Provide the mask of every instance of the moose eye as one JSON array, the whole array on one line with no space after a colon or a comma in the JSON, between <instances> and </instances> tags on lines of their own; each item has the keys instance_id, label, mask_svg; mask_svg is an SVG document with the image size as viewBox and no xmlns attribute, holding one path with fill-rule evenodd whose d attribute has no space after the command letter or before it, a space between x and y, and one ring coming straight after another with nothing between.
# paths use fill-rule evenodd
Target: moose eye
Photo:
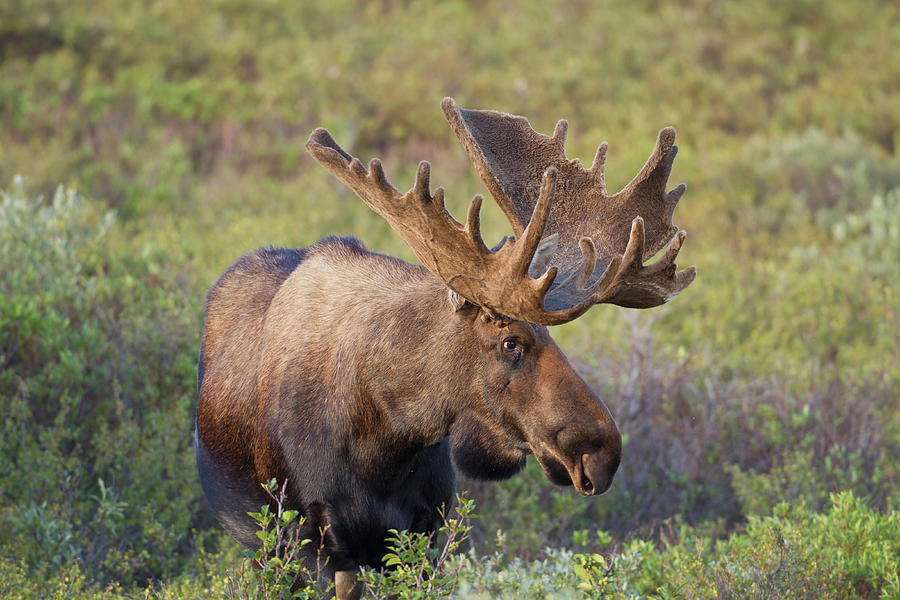
<instances>
[{"instance_id":1,"label":"moose eye","mask_svg":"<svg viewBox=\"0 0 900 600\"><path fill-rule=\"evenodd\" d=\"M504 353L512 356L515 358L519 358L523 353L524 349L522 344L516 338L507 338L501 343L501 347Z\"/></svg>"}]
</instances>

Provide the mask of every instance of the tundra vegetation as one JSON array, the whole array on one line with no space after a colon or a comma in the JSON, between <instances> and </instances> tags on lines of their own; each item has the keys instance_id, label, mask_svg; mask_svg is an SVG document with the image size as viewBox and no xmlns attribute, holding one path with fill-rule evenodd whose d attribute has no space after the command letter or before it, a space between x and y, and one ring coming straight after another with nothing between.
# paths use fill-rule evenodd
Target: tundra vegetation
<instances>
[{"instance_id":1,"label":"tundra vegetation","mask_svg":"<svg viewBox=\"0 0 900 600\"><path fill-rule=\"evenodd\" d=\"M315 126L324 125L358 156L382 156L398 186L413 181L416 162L429 159L435 182L453 182L449 210L462 219L467 199L485 191L435 107L448 94L461 104L527 115L537 130L550 133L558 117L570 119L567 154L589 163L598 140L608 140L607 183L615 191L638 171L659 128L675 125L681 149L671 180L689 184L675 221L691 234L679 262L698 266L698 279L671 304L647 313L606 307L553 330L553 336L612 412L623 436L622 464L609 492L590 500L549 484L533 460L518 477L496 485L460 481L468 497L449 516L436 548L457 547L431 564L422 539L397 531L392 573L365 573L370 596L414 597L425 587L431 595L599 598L900 598L900 290L897 283L900 248L900 11L891 3L803 2L470 3L159 1L142 8L110 0L12 2L0 4L0 534L0 598L277 598L296 566L272 564L267 578L242 567L242 554L205 507L194 463L192 436L203 295L219 274L241 254L261 246L305 247L327 233L357 235L373 250L414 260L389 226L306 156L302 146ZM489 243L508 233L504 216L486 201L482 230ZM278 518L258 513L278 544Z\"/></svg>"}]
</instances>

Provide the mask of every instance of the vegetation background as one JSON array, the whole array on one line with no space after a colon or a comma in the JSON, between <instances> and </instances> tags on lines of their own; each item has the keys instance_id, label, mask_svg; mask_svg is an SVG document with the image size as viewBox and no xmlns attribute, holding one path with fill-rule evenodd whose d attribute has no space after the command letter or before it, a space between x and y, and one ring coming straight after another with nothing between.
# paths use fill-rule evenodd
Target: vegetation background
<instances>
[{"instance_id":1,"label":"vegetation background","mask_svg":"<svg viewBox=\"0 0 900 600\"><path fill-rule=\"evenodd\" d=\"M323 125L359 157L380 156L398 187L411 184L416 163L427 158L456 215L481 185L439 111L441 97L454 96L461 106L526 114L537 131L550 132L559 117L570 120L568 155L589 160L600 141L609 141L608 184L616 190L638 172L663 125L676 126L680 150L671 181L689 183L674 220L690 234L680 262L698 265L698 280L671 305L645 312L602 306L553 334L611 408L626 438L622 467L610 492L590 501L549 485L533 463L523 475L498 485L463 482L479 508L456 592L459 597L497 597L900 598L900 265L900 6L894 1L764 0L447 2L314 0L117 1L113 0L4 0L0 5L0 359L0 597L221 597L241 554L210 517L197 481L192 445L196 368L205 291L239 255L264 245L304 246L327 234L354 234L376 251L413 258L390 228L307 156L302 148L312 128ZM486 237L507 233L499 210L485 215Z\"/></svg>"}]
</instances>

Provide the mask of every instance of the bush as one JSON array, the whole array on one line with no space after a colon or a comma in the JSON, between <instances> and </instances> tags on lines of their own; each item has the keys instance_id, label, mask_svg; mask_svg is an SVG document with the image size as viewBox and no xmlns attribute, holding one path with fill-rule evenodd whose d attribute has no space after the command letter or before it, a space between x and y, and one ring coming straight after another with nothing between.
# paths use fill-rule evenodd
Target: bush
<instances>
[{"instance_id":1,"label":"bush","mask_svg":"<svg viewBox=\"0 0 900 600\"><path fill-rule=\"evenodd\" d=\"M449 507L442 507L443 524L438 531L429 535L393 530L387 539L388 549L383 559L385 567L379 571L365 569L360 579L364 583L367 596L377 600L390 599L408 600L430 598L453 598L463 564L454 555L467 540L471 529L470 519L475 517L473 501L459 493L451 516Z\"/></svg>"},{"instance_id":2,"label":"bush","mask_svg":"<svg viewBox=\"0 0 900 600\"><path fill-rule=\"evenodd\" d=\"M546 549L540 558L527 563L519 559L507 560L500 554L479 558L473 552L463 558L467 566L461 572L460 597L477 599L503 597L531 598L694 599L752 598L757 599L797 598L847 600L854 598L894 598L900 591L900 512L876 513L850 492L831 495L829 509L821 514L798 505L781 504L768 517L750 517L745 530L715 543L701 531L685 526L673 528L659 547L638 538L604 553L574 553L568 550Z\"/></svg>"},{"instance_id":3,"label":"bush","mask_svg":"<svg viewBox=\"0 0 900 600\"><path fill-rule=\"evenodd\" d=\"M105 589L97 590L87 581L77 565L73 565L61 570L49 572L46 577L36 578L26 565L0 557L0 597L9 600L32 600L40 598L50 600L124 600L125 596L118 585L112 584Z\"/></svg>"},{"instance_id":4,"label":"bush","mask_svg":"<svg viewBox=\"0 0 900 600\"><path fill-rule=\"evenodd\" d=\"M850 492L831 495L831 507L826 513L815 513L799 505L780 504L770 516L749 518L746 531L714 545L701 544L701 561L691 560L697 547L690 535L671 545L660 556L665 584L672 589L679 589L685 598L830 598L837 599L895 597L900 593L900 514L895 511L885 514L873 511Z\"/></svg>"},{"instance_id":5,"label":"bush","mask_svg":"<svg viewBox=\"0 0 900 600\"><path fill-rule=\"evenodd\" d=\"M184 275L151 251L139 256L114 253L104 245L104 235L114 223L111 213L100 213L73 190L58 189L51 202L27 199L16 181L11 192L4 192L0 204L0 396L0 486L2 490L0 554L39 574L78 565L91 582L118 581L126 585L177 571L195 546L190 528L208 524L196 478L191 440L197 326L196 309L178 282Z\"/></svg>"},{"instance_id":6,"label":"bush","mask_svg":"<svg viewBox=\"0 0 900 600\"><path fill-rule=\"evenodd\" d=\"M772 221L769 226L783 234L798 222L790 213L807 218L827 231L833 223L850 214L865 211L869 200L876 196L881 196L900 185L900 164L895 157L864 143L860 137L849 130L836 137L817 129L810 130L773 141L756 138L748 145L736 174L752 189L755 224L765 223L774 217L781 217L781 227Z\"/></svg>"},{"instance_id":7,"label":"bush","mask_svg":"<svg viewBox=\"0 0 900 600\"><path fill-rule=\"evenodd\" d=\"M257 534L264 544L255 552L248 552L241 569L229 572L226 585L227 597L240 600L259 600L297 598L304 599L325 598L334 592L334 581L324 581L327 562L321 545L313 551L302 551L312 540L298 538L303 519L296 511L284 510L286 481L279 490L276 480L262 485L272 500L271 505L264 505L259 512L249 513L259 526ZM364 569L359 578L359 585L365 588L366 597L377 599L392 598L403 600L453 597L463 563L454 556L468 537L470 518L474 517L474 503L460 494L453 509L455 516L446 515L440 530L429 535L404 531L392 530L386 540L386 553L383 559L385 567L381 569ZM161 588L160 596L167 597L167 588ZM306 561L315 555L315 565Z\"/></svg>"},{"instance_id":8,"label":"bush","mask_svg":"<svg viewBox=\"0 0 900 600\"><path fill-rule=\"evenodd\" d=\"M305 519L297 511L285 509L287 480L279 488L276 479L261 485L271 500L271 504L263 505L259 512L248 513L259 526L257 534L263 544L256 552L250 553L239 571L230 572L226 586L228 598L232 600L262 600L309 599L326 597L333 592L334 582L323 580L326 557L322 556L323 546L319 546L314 553L316 557L315 564L309 564L305 559L313 553L304 553L303 548L312 542L308 539L300 539L300 530ZM252 565L252 572L248 573L247 565Z\"/></svg>"}]
</instances>

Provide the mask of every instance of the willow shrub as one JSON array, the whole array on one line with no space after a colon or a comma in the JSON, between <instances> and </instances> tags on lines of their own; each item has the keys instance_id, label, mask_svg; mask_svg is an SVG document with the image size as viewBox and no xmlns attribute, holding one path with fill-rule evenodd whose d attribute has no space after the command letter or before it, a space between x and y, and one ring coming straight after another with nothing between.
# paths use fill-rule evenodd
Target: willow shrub
<instances>
[{"instance_id":1,"label":"willow shrub","mask_svg":"<svg viewBox=\"0 0 900 600\"><path fill-rule=\"evenodd\" d=\"M192 410L198 330L196 309L178 282L184 276L151 250L137 256L111 252L103 242L114 217L97 211L74 191L59 188L50 201L26 199L17 180L0 201L0 490L0 556L34 573L77 567L92 581L118 581L126 585L175 571L195 543L190 529L208 523L196 477L192 449Z\"/></svg>"},{"instance_id":2,"label":"willow shrub","mask_svg":"<svg viewBox=\"0 0 900 600\"><path fill-rule=\"evenodd\" d=\"M459 558L466 565L461 573L458 598L483 599L502 597L531 598L572 598L621 600L654 599L774 599L778 598L847 600L858 598L896 598L900 592L900 512L875 512L850 491L830 496L829 505L822 513L810 510L802 504L782 503L766 516L751 517L745 528L716 543L699 530L684 526L673 529L659 546L638 538L600 553L580 553L565 549L546 549L540 558L530 561L504 558L501 554L478 558L473 553Z\"/></svg>"}]
</instances>

